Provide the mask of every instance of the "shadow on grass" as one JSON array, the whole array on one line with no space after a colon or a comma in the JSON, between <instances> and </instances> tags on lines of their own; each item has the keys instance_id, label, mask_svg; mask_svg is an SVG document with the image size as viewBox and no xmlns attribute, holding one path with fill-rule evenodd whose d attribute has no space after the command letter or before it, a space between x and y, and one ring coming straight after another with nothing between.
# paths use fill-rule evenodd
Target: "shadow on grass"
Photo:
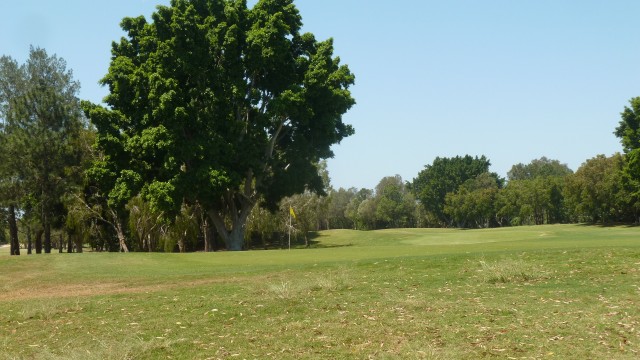
<instances>
[{"instance_id":1,"label":"shadow on grass","mask_svg":"<svg viewBox=\"0 0 640 360\"><path fill-rule=\"evenodd\" d=\"M286 249L290 247L295 249L314 248L332 248L347 247L354 246L351 244L342 244L324 243L321 239L330 236L321 234L315 231L307 233L307 242L302 235L292 236L289 243L289 238L287 233L275 232L264 238L253 237L247 246L247 250L271 250Z\"/></svg>"},{"instance_id":2,"label":"shadow on grass","mask_svg":"<svg viewBox=\"0 0 640 360\"><path fill-rule=\"evenodd\" d=\"M330 236L325 234L324 235L314 231L308 233L307 238L308 236L308 247L313 248L334 248L349 247L354 246L351 244L341 244L323 243L322 238ZM304 239L302 244L304 246Z\"/></svg>"},{"instance_id":3,"label":"shadow on grass","mask_svg":"<svg viewBox=\"0 0 640 360\"><path fill-rule=\"evenodd\" d=\"M620 223L579 223L581 224L577 224L577 226L586 227L608 228L622 227L625 228L636 228L640 227L640 224Z\"/></svg>"}]
</instances>

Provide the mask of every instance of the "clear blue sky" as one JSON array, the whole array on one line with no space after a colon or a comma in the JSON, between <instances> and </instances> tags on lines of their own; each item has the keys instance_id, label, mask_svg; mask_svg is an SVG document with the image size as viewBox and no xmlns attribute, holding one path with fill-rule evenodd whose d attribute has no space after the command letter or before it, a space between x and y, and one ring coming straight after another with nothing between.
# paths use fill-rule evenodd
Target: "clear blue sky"
<instances>
[{"instance_id":1,"label":"clear blue sky","mask_svg":"<svg viewBox=\"0 0 640 360\"><path fill-rule=\"evenodd\" d=\"M410 181L437 156L486 155L491 161L493 170L504 177L512 165L544 156L567 163L574 171L586 160L598 154L609 155L622 149L612 133L620 120L619 114L631 97L640 96L640 49L638 45L640 0L483 0L397 0L296 0L307 31L314 33L318 39L334 37L336 53L358 77L352 91L358 103L343 119L355 127L357 133L334 148L336 158L329 161L329 171L334 187L374 188L382 177L398 174ZM64 58L82 85L81 97L99 103L107 91L96 83L106 73L110 57L110 43L123 35L118 23L126 16L150 15L158 4L168 4L168 0L53 1L49 0L0 1L0 53L25 61L31 43Z\"/></svg>"}]
</instances>

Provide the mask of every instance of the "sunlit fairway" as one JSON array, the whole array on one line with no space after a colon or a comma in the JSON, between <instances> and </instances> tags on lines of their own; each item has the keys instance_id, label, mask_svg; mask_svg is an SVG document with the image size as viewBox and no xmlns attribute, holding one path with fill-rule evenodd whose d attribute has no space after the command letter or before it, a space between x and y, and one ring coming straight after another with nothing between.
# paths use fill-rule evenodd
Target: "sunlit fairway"
<instances>
[{"instance_id":1,"label":"sunlit fairway","mask_svg":"<svg viewBox=\"0 0 640 360\"><path fill-rule=\"evenodd\" d=\"M478 230L406 229L369 232L335 230L318 233L310 249L182 254L111 253L59 254L10 257L6 248L0 249L0 358L14 359L301 359L409 359L546 358L569 359L635 359L640 357L640 228L558 225Z\"/></svg>"}]
</instances>

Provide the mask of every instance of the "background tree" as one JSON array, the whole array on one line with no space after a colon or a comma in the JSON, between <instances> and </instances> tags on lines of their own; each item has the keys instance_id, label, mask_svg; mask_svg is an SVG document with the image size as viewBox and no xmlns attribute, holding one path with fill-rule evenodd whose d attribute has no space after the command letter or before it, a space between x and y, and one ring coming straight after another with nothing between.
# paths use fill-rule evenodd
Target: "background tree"
<instances>
[{"instance_id":1,"label":"background tree","mask_svg":"<svg viewBox=\"0 0 640 360\"><path fill-rule=\"evenodd\" d=\"M543 156L539 159L534 159L528 164L524 164L520 163L512 166L511 170L507 174L509 181L514 180L530 180L541 177L563 177L571 174L574 172L566 165L557 160L552 160Z\"/></svg>"},{"instance_id":2,"label":"background tree","mask_svg":"<svg viewBox=\"0 0 640 360\"><path fill-rule=\"evenodd\" d=\"M358 189L352 188L348 189L340 188L339 189L330 191L328 195L328 203L327 214L329 227L335 229L353 229L353 223L347 215L347 209L351 201L356 195Z\"/></svg>"},{"instance_id":3,"label":"background tree","mask_svg":"<svg viewBox=\"0 0 640 360\"><path fill-rule=\"evenodd\" d=\"M309 246L309 240L310 232L320 230L322 220L324 217L323 213L324 203L327 198L322 198L318 195L310 192L306 192L285 198L281 201L280 210L280 214L286 214L287 219L285 222L285 227L283 232L287 233L289 224L288 217L291 208L296 216L292 218L293 234L302 236L305 246Z\"/></svg>"},{"instance_id":4,"label":"background tree","mask_svg":"<svg viewBox=\"0 0 640 360\"><path fill-rule=\"evenodd\" d=\"M497 220L501 225L548 224L566 222L567 216L564 195L564 190L565 179L573 173L572 169L556 160L551 160L544 157L533 160L528 164L515 164L508 173L509 182L498 194L496 201L496 210Z\"/></svg>"},{"instance_id":5,"label":"background tree","mask_svg":"<svg viewBox=\"0 0 640 360\"><path fill-rule=\"evenodd\" d=\"M444 211L449 216L461 227L486 228L494 224L496 216L495 205L496 197L500 187L499 179L491 173L485 172L472 179L467 180L460 186L456 192L451 192L446 195Z\"/></svg>"},{"instance_id":6,"label":"background tree","mask_svg":"<svg viewBox=\"0 0 640 360\"><path fill-rule=\"evenodd\" d=\"M622 181L624 165L624 159L622 155L616 154L610 157L600 155L588 160L577 170L575 174L567 179L566 195L572 216L574 221L607 224L618 221L622 221L628 213L629 203L629 193L625 192Z\"/></svg>"},{"instance_id":7,"label":"background tree","mask_svg":"<svg viewBox=\"0 0 640 360\"><path fill-rule=\"evenodd\" d=\"M122 155L124 159L110 169L116 179L107 191L112 195L117 191L135 196L139 193L154 207L168 211L178 212L183 200L203 206L229 249L238 251L243 247L246 219L260 198L264 205L274 208L283 197L308 190L322 192L322 183L314 164L333 155L330 147L353 133L353 129L342 122L342 115L355 103L348 89L355 80L349 69L333 56L332 40L317 42L312 34L300 34L301 17L291 0L261 0L249 10L244 1L216 0L173 0L168 7L162 6L153 14L151 23L142 17L123 19L122 26L128 36L113 44L111 66L102 83L109 86L110 93L105 100L110 107L99 111L113 113L95 122L102 139L99 144L113 143L114 147L102 146L109 161Z\"/></svg>"},{"instance_id":8,"label":"background tree","mask_svg":"<svg viewBox=\"0 0 640 360\"><path fill-rule=\"evenodd\" d=\"M48 254L51 250L51 227L55 220L59 225L63 208L61 197L70 186L69 169L78 163L77 140L84 123L77 94L79 90L79 84L73 80L72 72L66 69L66 61L55 56L48 56L45 50L31 47L29 58L25 64L18 67L16 62L6 57L2 60L2 83L12 82L12 85L2 85L3 113L11 166L16 177L20 180L23 194L28 196L34 204L44 232L44 249ZM17 205L17 199L13 199L13 206Z\"/></svg>"},{"instance_id":9,"label":"background tree","mask_svg":"<svg viewBox=\"0 0 640 360\"><path fill-rule=\"evenodd\" d=\"M621 120L614 133L621 141L625 158L625 162L623 174L624 185L630 196L632 210L634 213L634 221L640 222L640 97L635 97L630 100L630 107L626 107L621 114Z\"/></svg>"},{"instance_id":10,"label":"background tree","mask_svg":"<svg viewBox=\"0 0 640 360\"><path fill-rule=\"evenodd\" d=\"M164 224L164 214L161 212L154 212L150 205L146 202L139 195L130 200L126 207L129 212L129 225L130 231L136 239L136 249L140 251L156 251L159 246L159 240L162 233L162 228Z\"/></svg>"},{"instance_id":11,"label":"background tree","mask_svg":"<svg viewBox=\"0 0 640 360\"><path fill-rule=\"evenodd\" d=\"M459 186L463 184L466 180L472 179L483 173L489 172L490 161L485 156L477 157L473 157L466 155L463 157L457 156L453 158L443 158L437 157L431 165L425 166L425 169L420 172L411 185L416 197L423 205L426 210L432 214L440 226L448 226L452 225L452 218L444 212L445 202L445 198L448 193L457 191ZM495 175L496 180L499 177Z\"/></svg>"},{"instance_id":12,"label":"background tree","mask_svg":"<svg viewBox=\"0 0 640 360\"><path fill-rule=\"evenodd\" d=\"M373 230L377 229L377 220L378 216L377 211L377 201L373 198L365 198L359 205L357 209L357 217L358 229L365 230Z\"/></svg>"},{"instance_id":13,"label":"background tree","mask_svg":"<svg viewBox=\"0 0 640 360\"><path fill-rule=\"evenodd\" d=\"M285 246L281 241L284 233L286 233L288 224L288 216L279 211L274 212L262 207L256 206L252 211L247 223L247 233L251 235L252 245L256 245L255 241L260 241L261 246L265 249L268 249L268 244L279 240L279 247ZM285 214L289 214L289 209L287 208Z\"/></svg>"},{"instance_id":14,"label":"background tree","mask_svg":"<svg viewBox=\"0 0 640 360\"><path fill-rule=\"evenodd\" d=\"M365 200L372 199L373 195L373 191L369 189L364 189L364 188L357 191L351 199L345 210L345 215L351 222L351 229L360 229L364 230L368 228L363 224L368 223L375 223L375 218L368 220L363 219L360 211L360 207ZM374 212L372 216L375 216L375 211Z\"/></svg>"},{"instance_id":15,"label":"background tree","mask_svg":"<svg viewBox=\"0 0 640 360\"><path fill-rule=\"evenodd\" d=\"M4 214L9 231L10 255L20 255L20 245L18 237L18 229L16 212L23 195L23 180L20 165L21 161L16 150L15 141L15 122L14 109L16 100L24 93L25 81L23 70L16 61L4 55L0 60L0 206L7 208Z\"/></svg>"},{"instance_id":16,"label":"background tree","mask_svg":"<svg viewBox=\"0 0 640 360\"><path fill-rule=\"evenodd\" d=\"M169 225L163 226L161 230L164 238L164 250L167 252L172 252L177 245L179 253L183 253L189 251L194 251L197 245L198 239L198 233L200 230L200 226L198 222L198 216L196 207L183 204L180 213L173 219Z\"/></svg>"},{"instance_id":17,"label":"background tree","mask_svg":"<svg viewBox=\"0 0 640 360\"><path fill-rule=\"evenodd\" d=\"M9 243L9 239L7 231L8 229L8 225L7 220L8 218L6 210L2 207L0 207L0 243L3 244Z\"/></svg>"},{"instance_id":18,"label":"background tree","mask_svg":"<svg viewBox=\"0 0 640 360\"><path fill-rule=\"evenodd\" d=\"M410 227L414 226L416 222L414 217L416 204L415 199L407 190L402 178L399 175L382 178L376 187L375 197L376 205L376 222L379 227L388 228L395 228Z\"/></svg>"},{"instance_id":19,"label":"background tree","mask_svg":"<svg viewBox=\"0 0 640 360\"><path fill-rule=\"evenodd\" d=\"M116 235L119 252L129 252L126 236L126 226L128 215L126 206L131 199L139 195L142 181L140 175L130 169L130 160L125 150L126 136L116 125L124 121L121 114L116 111L110 111L100 106L83 101L82 106L86 115L97 129L95 140L95 150L91 155L91 163L86 172L86 192L78 199L84 202L86 209L103 224L108 225Z\"/></svg>"}]
</instances>

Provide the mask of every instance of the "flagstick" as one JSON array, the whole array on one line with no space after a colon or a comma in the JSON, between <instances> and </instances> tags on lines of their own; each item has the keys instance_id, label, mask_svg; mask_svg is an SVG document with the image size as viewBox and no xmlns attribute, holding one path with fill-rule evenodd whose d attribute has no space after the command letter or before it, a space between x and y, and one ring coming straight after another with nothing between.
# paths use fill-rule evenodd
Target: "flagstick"
<instances>
[{"instance_id":1,"label":"flagstick","mask_svg":"<svg viewBox=\"0 0 640 360\"><path fill-rule=\"evenodd\" d=\"M292 222L291 205L290 207L289 216L289 220L288 237L288 247L290 251L291 249L291 232Z\"/></svg>"}]
</instances>

